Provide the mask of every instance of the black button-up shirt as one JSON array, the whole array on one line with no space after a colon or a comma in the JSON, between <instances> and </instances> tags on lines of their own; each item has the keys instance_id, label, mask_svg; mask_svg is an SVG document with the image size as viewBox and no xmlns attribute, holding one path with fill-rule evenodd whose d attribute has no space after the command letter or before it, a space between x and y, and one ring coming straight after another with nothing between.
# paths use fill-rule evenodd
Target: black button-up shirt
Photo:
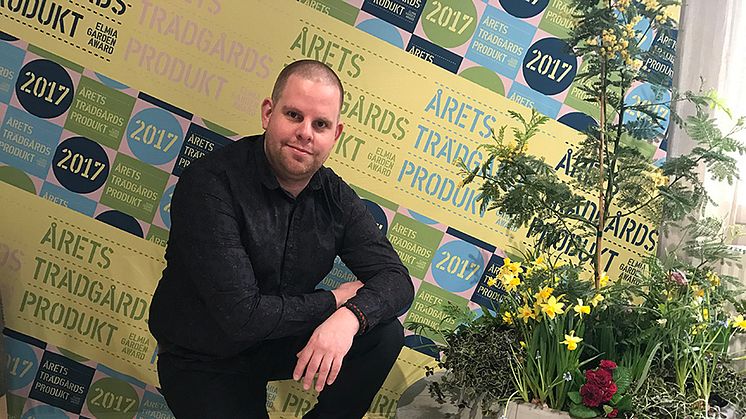
<instances>
[{"instance_id":1,"label":"black button-up shirt","mask_svg":"<svg viewBox=\"0 0 746 419\"><path fill-rule=\"evenodd\" d=\"M183 172L173 194L171 205L172 226L166 252L167 263L151 303L149 326L162 351L190 358L208 360L233 356L263 340L308 334L336 310L335 299L331 292L314 289L331 269L337 254L364 285L350 301L361 312L368 329L406 309L413 300L413 287L408 272L360 199L350 187L330 169L323 167L314 175L305 189L295 199L281 188L271 170L263 149L263 135L241 139L194 162Z\"/></svg>"}]
</instances>

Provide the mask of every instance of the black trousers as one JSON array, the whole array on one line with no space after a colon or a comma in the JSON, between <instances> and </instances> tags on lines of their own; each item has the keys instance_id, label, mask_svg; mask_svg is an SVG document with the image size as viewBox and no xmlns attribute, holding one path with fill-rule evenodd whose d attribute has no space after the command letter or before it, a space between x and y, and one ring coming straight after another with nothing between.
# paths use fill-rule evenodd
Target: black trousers
<instances>
[{"instance_id":1,"label":"black trousers","mask_svg":"<svg viewBox=\"0 0 746 419\"><path fill-rule=\"evenodd\" d=\"M158 371L162 393L169 407L177 418L269 418L266 408L266 386L268 381L290 379L297 360L296 354L304 347L310 336L271 340L255 346L234 358L207 362L188 361L168 354L161 354L158 358ZM326 386L318 396L318 402L303 418L344 419L361 418L367 411L393 365L403 345L403 328L396 318L373 328L361 336L355 336L350 350L344 359L341 370L335 382L330 386Z\"/></svg>"}]
</instances>

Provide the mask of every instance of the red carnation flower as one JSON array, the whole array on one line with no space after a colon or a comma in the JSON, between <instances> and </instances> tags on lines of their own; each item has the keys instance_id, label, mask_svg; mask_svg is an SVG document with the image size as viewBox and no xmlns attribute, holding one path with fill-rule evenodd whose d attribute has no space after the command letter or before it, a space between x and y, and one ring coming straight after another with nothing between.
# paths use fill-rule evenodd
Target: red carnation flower
<instances>
[{"instance_id":1,"label":"red carnation flower","mask_svg":"<svg viewBox=\"0 0 746 419\"><path fill-rule=\"evenodd\" d=\"M606 396L604 402L610 401L613 396L615 395L618 390L616 383L612 382L607 388L605 392Z\"/></svg>"},{"instance_id":2,"label":"red carnation flower","mask_svg":"<svg viewBox=\"0 0 746 419\"><path fill-rule=\"evenodd\" d=\"M597 407L603 403L603 392L597 387L590 385L586 384L581 387L580 392L584 405L591 407Z\"/></svg>"},{"instance_id":3,"label":"red carnation flower","mask_svg":"<svg viewBox=\"0 0 746 419\"><path fill-rule=\"evenodd\" d=\"M605 369L599 369L595 370L587 370L585 374L586 382L595 386L601 387L605 387L609 385L613 381L613 377L610 371Z\"/></svg>"},{"instance_id":4,"label":"red carnation flower","mask_svg":"<svg viewBox=\"0 0 746 419\"><path fill-rule=\"evenodd\" d=\"M613 380L611 370L600 367L594 370L585 370L586 383L581 387L580 392L583 399L583 404L590 407L597 407L604 403L609 402L614 395L619 390L616 384ZM615 366L617 365L610 361L609 362Z\"/></svg>"},{"instance_id":5,"label":"red carnation flower","mask_svg":"<svg viewBox=\"0 0 746 419\"><path fill-rule=\"evenodd\" d=\"M613 370L617 368L617 364L615 362L608 360L602 360L599 365L599 368L610 370Z\"/></svg>"},{"instance_id":6,"label":"red carnation flower","mask_svg":"<svg viewBox=\"0 0 746 419\"><path fill-rule=\"evenodd\" d=\"M617 418L619 411L618 413L618 409L614 408L612 411L607 414L607 417L610 418Z\"/></svg>"}]
</instances>

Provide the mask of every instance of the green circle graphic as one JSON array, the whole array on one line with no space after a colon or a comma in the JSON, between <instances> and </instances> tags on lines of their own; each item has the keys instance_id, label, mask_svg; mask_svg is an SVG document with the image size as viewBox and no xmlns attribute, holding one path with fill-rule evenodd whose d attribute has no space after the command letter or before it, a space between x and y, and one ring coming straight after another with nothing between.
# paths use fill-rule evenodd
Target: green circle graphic
<instances>
[{"instance_id":1,"label":"green circle graphic","mask_svg":"<svg viewBox=\"0 0 746 419\"><path fill-rule=\"evenodd\" d=\"M97 418L118 419L129 419L133 418L139 409L140 399L137 393L129 383L118 379L108 377L96 381L91 387L86 398L86 404L90 412Z\"/></svg>"},{"instance_id":2,"label":"green circle graphic","mask_svg":"<svg viewBox=\"0 0 746 419\"><path fill-rule=\"evenodd\" d=\"M70 351L63 348L58 347L60 354L68 358L80 363L83 363L89 360L89 359Z\"/></svg>"},{"instance_id":3,"label":"green circle graphic","mask_svg":"<svg viewBox=\"0 0 746 419\"><path fill-rule=\"evenodd\" d=\"M224 136L229 137L237 135L238 134L230 130L212 122L203 119L203 121L208 129L209 129L219 134Z\"/></svg>"},{"instance_id":4,"label":"green circle graphic","mask_svg":"<svg viewBox=\"0 0 746 419\"><path fill-rule=\"evenodd\" d=\"M428 0L423 11L421 19L423 30L431 42L445 48L454 48L462 45L470 39L474 33L478 23L477 14L476 9L472 1L456 0Z\"/></svg>"},{"instance_id":5,"label":"green circle graphic","mask_svg":"<svg viewBox=\"0 0 746 419\"><path fill-rule=\"evenodd\" d=\"M505 96L505 91L503 83L500 77L493 71L484 67L476 66L463 70L459 75L464 78L501 95Z\"/></svg>"},{"instance_id":6,"label":"green circle graphic","mask_svg":"<svg viewBox=\"0 0 746 419\"><path fill-rule=\"evenodd\" d=\"M9 184L31 193L36 194L36 188L33 182L26 173L12 166L0 166L0 181L2 181Z\"/></svg>"}]
</instances>

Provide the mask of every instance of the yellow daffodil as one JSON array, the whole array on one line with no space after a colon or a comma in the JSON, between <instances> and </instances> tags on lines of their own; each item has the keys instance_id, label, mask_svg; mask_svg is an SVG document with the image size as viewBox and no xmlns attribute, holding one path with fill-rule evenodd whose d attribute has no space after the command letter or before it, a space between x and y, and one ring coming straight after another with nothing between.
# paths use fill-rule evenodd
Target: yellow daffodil
<instances>
[{"instance_id":1,"label":"yellow daffodil","mask_svg":"<svg viewBox=\"0 0 746 419\"><path fill-rule=\"evenodd\" d=\"M597 307L599 303L603 301L604 299L603 295L599 294L596 294L593 298L590 303L593 307Z\"/></svg>"},{"instance_id":2,"label":"yellow daffodil","mask_svg":"<svg viewBox=\"0 0 746 419\"><path fill-rule=\"evenodd\" d=\"M712 286L716 287L720 285L721 284L721 280L719 276L715 273L711 271L709 272L708 272L706 277Z\"/></svg>"},{"instance_id":3,"label":"yellow daffodil","mask_svg":"<svg viewBox=\"0 0 746 419\"><path fill-rule=\"evenodd\" d=\"M497 278L494 276L489 276L487 279L486 284L491 287L496 285L497 281Z\"/></svg>"},{"instance_id":4,"label":"yellow daffodil","mask_svg":"<svg viewBox=\"0 0 746 419\"><path fill-rule=\"evenodd\" d=\"M604 272L603 272L601 276L599 281L600 287L604 287L609 284L610 279L608 275Z\"/></svg>"},{"instance_id":5,"label":"yellow daffodil","mask_svg":"<svg viewBox=\"0 0 746 419\"><path fill-rule=\"evenodd\" d=\"M542 312L546 314L550 319L554 319L557 314L563 314L564 312L563 308L565 305L564 303L560 302L552 295L545 303L540 304Z\"/></svg>"},{"instance_id":6,"label":"yellow daffodil","mask_svg":"<svg viewBox=\"0 0 746 419\"><path fill-rule=\"evenodd\" d=\"M536 319L536 315L533 309L531 308L526 304L524 304L524 306L520 308L519 309L518 313L518 317L522 319L524 323L528 323L529 319Z\"/></svg>"},{"instance_id":7,"label":"yellow daffodil","mask_svg":"<svg viewBox=\"0 0 746 419\"><path fill-rule=\"evenodd\" d=\"M535 294L536 301L540 303L546 301L552 294L554 290L553 288L546 286L542 288L541 288L538 293Z\"/></svg>"},{"instance_id":8,"label":"yellow daffodil","mask_svg":"<svg viewBox=\"0 0 746 419\"><path fill-rule=\"evenodd\" d=\"M525 349L527 346L525 342L526 341L520 341L519 343L521 347L521 348Z\"/></svg>"},{"instance_id":9,"label":"yellow daffodil","mask_svg":"<svg viewBox=\"0 0 746 419\"><path fill-rule=\"evenodd\" d=\"M630 304L636 306L640 306L645 302L645 298L641 296L634 295L633 294L629 300L629 302Z\"/></svg>"},{"instance_id":10,"label":"yellow daffodil","mask_svg":"<svg viewBox=\"0 0 746 419\"><path fill-rule=\"evenodd\" d=\"M704 289L701 288L697 285L693 285L692 284L691 289L695 298L700 298L704 297L705 293Z\"/></svg>"},{"instance_id":11,"label":"yellow daffodil","mask_svg":"<svg viewBox=\"0 0 746 419\"><path fill-rule=\"evenodd\" d=\"M575 331L571 329L570 334L566 334L564 335L565 339L559 343L567 345L567 349L571 351L576 350L578 345L577 344L583 340L581 337L575 336Z\"/></svg>"},{"instance_id":12,"label":"yellow daffodil","mask_svg":"<svg viewBox=\"0 0 746 419\"><path fill-rule=\"evenodd\" d=\"M577 299L577 303L573 308L576 313L577 313L581 318L583 314L590 314L590 306L588 305L584 305L582 299Z\"/></svg>"},{"instance_id":13,"label":"yellow daffodil","mask_svg":"<svg viewBox=\"0 0 746 419\"><path fill-rule=\"evenodd\" d=\"M507 275L511 274L515 276L519 274L524 272L520 262L513 262L508 258L506 257L503 262L503 266L500 269L500 274Z\"/></svg>"},{"instance_id":14,"label":"yellow daffodil","mask_svg":"<svg viewBox=\"0 0 746 419\"><path fill-rule=\"evenodd\" d=\"M508 292L512 292L513 291L521 284L521 279L517 276L511 275L507 275L503 277L501 281L505 290Z\"/></svg>"},{"instance_id":15,"label":"yellow daffodil","mask_svg":"<svg viewBox=\"0 0 746 419\"><path fill-rule=\"evenodd\" d=\"M709 311L707 308L703 308L702 311L702 317L704 321L709 321Z\"/></svg>"},{"instance_id":16,"label":"yellow daffodil","mask_svg":"<svg viewBox=\"0 0 746 419\"><path fill-rule=\"evenodd\" d=\"M743 315L739 315L733 319L732 325L734 328L738 328L742 330L742 331L746 331L746 320Z\"/></svg>"},{"instance_id":17,"label":"yellow daffodil","mask_svg":"<svg viewBox=\"0 0 746 419\"><path fill-rule=\"evenodd\" d=\"M548 267L546 260L544 256L538 256L533 262L533 267L537 269L544 270L546 270Z\"/></svg>"},{"instance_id":18,"label":"yellow daffodil","mask_svg":"<svg viewBox=\"0 0 746 419\"><path fill-rule=\"evenodd\" d=\"M506 312L503 313L502 318L502 319L504 323L509 325L513 324L513 316L511 312L506 311Z\"/></svg>"}]
</instances>

